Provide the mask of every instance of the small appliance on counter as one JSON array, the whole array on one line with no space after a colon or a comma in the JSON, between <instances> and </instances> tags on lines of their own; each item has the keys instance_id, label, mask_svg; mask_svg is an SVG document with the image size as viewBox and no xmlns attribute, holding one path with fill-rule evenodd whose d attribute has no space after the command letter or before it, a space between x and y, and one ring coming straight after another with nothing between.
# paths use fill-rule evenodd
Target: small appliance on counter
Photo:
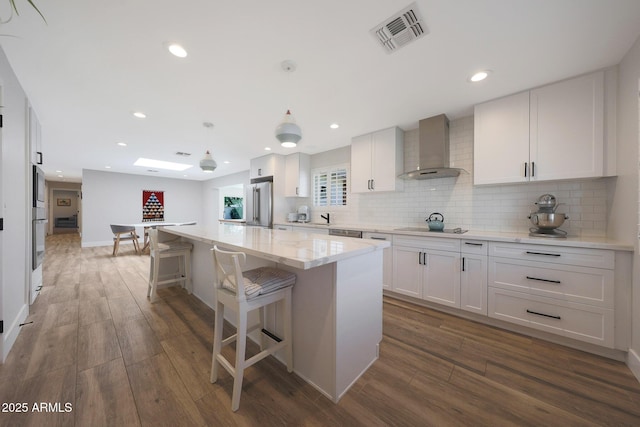
<instances>
[{"instance_id":1,"label":"small appliance on counter","mask_svg":"<svg viewBox=\"0 0 640 427\"><path fill-rule=\"evenodd\" d=\"M430 231L443 231L444 229L444 217L441 213L435 212L430 215L426 220L427 223Z\"/></svg>"},{"instance_id":2,"label":"small appliance on counter","mask_svg":"<svg viewBox=\"0 0 640 427\"><path fill-rule=\"evenodd\" d=\"M287 222L297 222L298 220L298 213L296 212L292 212L287 214Z\"/></svg>"},{"instance_id":3,"label":"small appliance on counter","mask_svg":"<svg viewBox=\"0 0 640 427\"><path fill-rule=\"evenodd\" d=\"M310 221L310 214L309 207L305 205L303 205L298 208L298 216L297 221L301 223L305 223Z\"/></svg>"},{"instance_id":4,"label":"small appliance on counter","mask_svg":"<svg viewBox=\"0 0 640 427\"><path fill-rule=\"evenodd\" d=\"M535 203L538 207L538 211L530 213L528 217L534 226L530 228L530 236L537 237L566 238L567 232L557 229L563 224L566 219L569 219L567 215L563 213L557 213L556 210L560 204L553 195L548 194L541 195Z\"/></svg>"}]
</instances>

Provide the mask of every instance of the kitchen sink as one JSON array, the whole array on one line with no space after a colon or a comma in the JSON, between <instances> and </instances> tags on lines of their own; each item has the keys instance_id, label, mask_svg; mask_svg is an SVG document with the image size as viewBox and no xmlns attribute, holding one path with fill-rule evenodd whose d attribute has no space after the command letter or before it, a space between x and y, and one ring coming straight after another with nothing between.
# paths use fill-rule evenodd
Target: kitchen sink
<instances>
[{"instance_id":1,"label":"kitchen sink","mask_svg":"<svg viewBox=\"0 0 640 427\"><path fill-rule=\"evenodd\" d=\"M420 232L435 233L433 234L441 233L462 234L467 232L469 230L464 230L460 228L446 229L439 231L433 231L426 227L404 227L402 228L396 228L395 231L407 231Z\"/></svg>"}]
</instances>

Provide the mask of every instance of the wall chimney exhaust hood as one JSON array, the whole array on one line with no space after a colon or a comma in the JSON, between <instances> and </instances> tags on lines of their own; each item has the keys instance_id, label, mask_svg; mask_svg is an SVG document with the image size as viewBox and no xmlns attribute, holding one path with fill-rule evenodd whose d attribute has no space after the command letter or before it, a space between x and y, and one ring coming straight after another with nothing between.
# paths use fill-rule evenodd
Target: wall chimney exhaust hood
<instances>
[{"instance_id":1,"label":"wall chimney exhaust hood","mask_svg":"<svg viewBox=\"0 0 640 427\"><path fill-rule=\"evenodd\" d=\"M445 114L441 114L430 118L424 119L419 121L419 141L417 155L409 161L409 164L405 164L406 172L400 175L399 178L406 179L432 179L446 177L455 177L459 175L461 169L449 167L449 121Z\"/></svg>"}]
</instances>

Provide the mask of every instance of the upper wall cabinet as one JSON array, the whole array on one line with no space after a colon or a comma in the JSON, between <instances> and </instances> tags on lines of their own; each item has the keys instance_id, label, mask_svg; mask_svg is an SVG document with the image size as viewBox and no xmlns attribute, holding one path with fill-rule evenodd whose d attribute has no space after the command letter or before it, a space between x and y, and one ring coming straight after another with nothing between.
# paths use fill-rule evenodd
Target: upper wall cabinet
<instances>
[{"instance_id":1,"label":"upper wall cabinet","mask_svg":"<svg viewBox=\"0 0 640 427\"><path fill-rule=\"evenodd\" d=\"M275 174L277 161L276 154L271 154L255 158L250 160L250 179L262 178L272 176Z\"/></svg>"},{"instance_id":2,"label":"upper wall cabinet","mask_svg":"<svg viewBox=\"0 0 640 427\"><path fill-rule=\"evenodd\" d=\"M29 105L28 112L28 127L29 131L28 134L30 150L31 164L43 165L43 157L41 133L41 128L40 123L33 109Z\"/></svg>"},{"instance_id":3,"label":"upper wall cabinet","mask_svg":"<svg viewBox=\"0 0 640 427\"><path fill-rule=\"evenodd\" d=\"M285 163L285 197L310 197L310 156L302 153L295 153L286 156Z\"/></svg>"},{"instance_id":4,"label":"upper wall cabinet","mask_svg":"<svg viewBox=\"0 0 640 427\"><path fill-rule=\"evenodd\" d=\"M604 177L606 168L605 123L605 72L598 72L477 105L474 112L474 184L495 184L597 177Z\"/></svg>"},{"instance_id":5,"label":"upper wall cabinet","mask_svg":"<svg viewBox=\"0 0 640 427\"><path fill-rule=\"evenodd\" d=\"M397 178L403 171L404 158L403 153L403 131L395 126L372 133L354 137L351 144L351 193L366 193L376 191L398 191L403 189L403 181Z\"/></svg>"}]
</instances>

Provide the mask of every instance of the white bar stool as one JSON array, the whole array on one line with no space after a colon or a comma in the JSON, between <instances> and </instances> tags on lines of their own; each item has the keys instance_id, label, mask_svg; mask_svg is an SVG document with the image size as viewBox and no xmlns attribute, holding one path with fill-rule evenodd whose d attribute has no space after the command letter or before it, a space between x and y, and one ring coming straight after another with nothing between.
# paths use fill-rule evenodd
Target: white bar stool
<instances>
[{"instance_id":1,"label":"white bar stool","mask_svg":"<svg viewBox=\"0 0 640 427\"><path fill-rule=\"evenodd\" d=\"M150 242L150 268L147 297L149 297L152 303L157 302L157 289L162 286L177 283L181 283L182 287L187 289L190 295L192 291L191 272L191 252L193 248L193 244L177 240L173 241L158 243L158 230L154 228L148 230ZM160 267L160 261L164 258L178 257L178 274L166 274L161 277L159 273Z\"/></svg>"},{"instance_id":2,"label":"white bar stool","mask_svg":"<svg viewBox=\"0 0 640 427\"><path fill-rule=\"evenodd\" d=\"M215 245L212 251L217 278L216 285L216 305L211 375L210 382L216 383L218 375L218 365L224 367L234 378L231 406L233 411L237 411L239 407L244 370L264 358L284 348L288 373L293 371L292 346L291 298L293 284L297 281L295 274L284 270L270 267L262 267L244 272L240 269L247 259L243 252L232 252L221 250ZM284 304L284 337L281 339L264 330L264 307L281 300ZM246 339L247 333L259 328L277 343L265 348L267 339L262 339L261 352L245 361ZM236 314L237 330L235 334L223 340L224 306L231 308ZM235 368L221 353L221 348L236 341ZM260 323L247 329L247 314L256 309L260 310Z\"/></svg>"}]
</instances>

